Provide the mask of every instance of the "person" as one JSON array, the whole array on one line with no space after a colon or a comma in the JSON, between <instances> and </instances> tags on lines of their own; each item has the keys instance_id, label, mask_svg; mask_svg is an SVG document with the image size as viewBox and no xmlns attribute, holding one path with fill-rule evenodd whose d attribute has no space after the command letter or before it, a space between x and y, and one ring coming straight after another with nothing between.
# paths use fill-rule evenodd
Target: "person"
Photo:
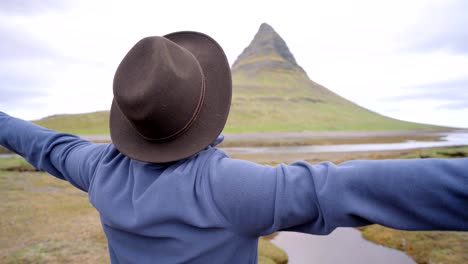
<instances>
[{"instance_id":1,"label":"person","mask_svg":"<svg viewBox=\"0 0 468 264\"><path fill-rule=\"evenodd\" d=\"M221 134L229 112L231 97L231 78L229 65L221 46L209 36L196 32L176 32L169 35L144 38L131 49L121 62L115 74L113 85L114 97L110 113L110 127L112 144L95 144L70 134L53 131L0 112L0 144L24 157L34 166L70 183L88 194L90 202L98 210L107 239L111 263L257 263L257 238L280 230L326 235L338 227L356 227L375 223L394 228L408 230L468 230L468 159L355 160L336 165L327 161L313 165L301 160L288 165L268 166L231 158L215 146L223 140Z\"/></svg>"}]
</instances>

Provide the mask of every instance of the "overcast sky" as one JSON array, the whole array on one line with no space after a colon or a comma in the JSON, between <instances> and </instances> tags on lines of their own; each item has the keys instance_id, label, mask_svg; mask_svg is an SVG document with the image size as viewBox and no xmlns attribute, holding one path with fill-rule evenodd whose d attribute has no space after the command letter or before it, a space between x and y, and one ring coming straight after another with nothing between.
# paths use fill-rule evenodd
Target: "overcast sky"
<instances>
[{"instance_id":1,"label":"overcast sky","mask_svg":"<svg viewBox=\"0 0 468 264\"><path fill-rule=\"evenodd\" d=\"M396 118L411 121L468 128L468 15L468 1L461 0L323 1L175 1L143 1L1 0L0 5L0 110L24 119L35 119L54 114L86 112L109 109L112 99L112 80L116 68L127 51L141 38L151 35L161 35L180 30L191 30L204 32L216 39L224 49L231 64L250 42L262 22L267 22L283 37L297 61L306 71L311 79L346 98L373 111Z\"/></svg>"}]
</instances>

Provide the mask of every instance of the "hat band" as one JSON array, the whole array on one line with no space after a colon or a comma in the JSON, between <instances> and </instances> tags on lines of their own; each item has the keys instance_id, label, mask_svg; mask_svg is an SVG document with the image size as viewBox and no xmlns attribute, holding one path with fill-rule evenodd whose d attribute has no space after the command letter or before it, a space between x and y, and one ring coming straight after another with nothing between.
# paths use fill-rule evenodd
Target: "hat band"
<instances>
[{"instance_id":1,"label":"hat band","mask_svg":"<svg viewBox=\"0 0 468 264\"><path fill-rule=\"evenodd\" d=\"M150 138L142 134L136 129L135 129L138 134L146 140L148 141L155 142L165 142L170 141L178 137L187 131L192 125L197 118L201 110L204 101L205 95L205 78L203 72L202 73L202 85L200 91L200 98L197 105L195 110L192 115L192 116L189 121L185 124L186 125L171 135L166 137L160 138Z\"/></svg>"}]
</instances>

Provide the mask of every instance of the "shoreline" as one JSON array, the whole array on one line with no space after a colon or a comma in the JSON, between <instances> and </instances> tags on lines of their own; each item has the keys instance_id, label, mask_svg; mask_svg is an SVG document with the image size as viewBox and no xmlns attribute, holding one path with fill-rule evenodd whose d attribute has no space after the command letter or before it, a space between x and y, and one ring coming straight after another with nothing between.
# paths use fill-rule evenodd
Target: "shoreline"
<instances>
[{"instance_id":1,"label":"shoreline","mask_svg":"<svg viewBox=\"0 0 468 264\"><path fill-rule=\"evenodd\" d=\"M228 133L223 133L226 138L238 139L251 138L301 138L307 137L326 138L339 138L362 137L382 137L405 136L424 136L437 134L441 134L459 131L464 132L468 132L468 129L441 129L439 130L381 130L371 131L373 130L365 131L367 130L359 131L313 131L291 132L256 132L234 133L226 132Z\"/></svg>"},{"instance_id":2,"label":"shoreline","mask_svg":"<svg viewBox=\"0 0 468 264\"><path fill-rule=\"evenodd\" d=\"M396 130L374 131L314 131L292 132L257 132L235 133L228 132L223 134L225 138L221 146L225 147L244 146L290 146L313 145L340 144L363 143L392 143L401 142L407 140L417 140L436 141L448 133L460 132L464 132L468 133L468 129L448 129L446 130ZM111 139L109 134L90 134L88 135L78 135L83 138L94 142L109 143Z\"/></svg>"},{"instance_id":3,"label":"shoreline","mask_svg":"<svg viewBox=\"0 0 468 264\"><path fill-rule=\"evenodd\" d=\"M408 141L442 141L441 138L449 133L454 133L459 132L464 133L468 133L468 129L449 129L445 130L396 130L374 131L314 131L292 132L258 132L236 133L222 133L226 139L217 147L223 148L230 147L266 147L289 146L324 145L349 144L397 143ZM109 134L83 134L78 136L84 139L97 143L110 143L111 139ZM0 146L0 154L6 154L13 153Z\"/></svg>"}]
</instances>

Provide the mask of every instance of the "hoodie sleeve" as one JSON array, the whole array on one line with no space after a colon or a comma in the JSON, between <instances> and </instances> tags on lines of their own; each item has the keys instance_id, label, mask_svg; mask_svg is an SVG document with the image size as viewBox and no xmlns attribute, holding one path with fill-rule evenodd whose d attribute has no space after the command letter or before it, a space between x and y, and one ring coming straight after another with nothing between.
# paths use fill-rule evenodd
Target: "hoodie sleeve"
<instances>
[{"instance_id":1,"label":"hoodie sleeve","mask_svg":"<svg viewBox=\"0 0 468 264\"><path fill-rule=\"evenodd\" d=\"M220 215L232 228L249 235L264 235L280 230L284 230L323 235L331 232L338 227L356 227L375 223L398 229L411 230L468 230L468 159L423 159L401 160L359 160L346 162L338 165L328 162L313 165L303 161L296 162L289 165L282 164L275 167L265 166L241 160L222 157L212 161L208 172L209 186L213 201Z\"/></svg>"},{"instance_id":2,"label":"hoodie sleeve","mask_svg":"<svg viewBox=\"0 0 468 264\"><path fill-rule=\"evenodd\" d=\"M9 116L0 111L0 145L1 145L25 158L30 163L39 170L44 170L58 178L69 181L74 186L84 191L88 191L89 185L93 174L106 147L106 144L94 144L90 142L73 135L53 131L23 120Z\"/></svg>"}]
</instances>

